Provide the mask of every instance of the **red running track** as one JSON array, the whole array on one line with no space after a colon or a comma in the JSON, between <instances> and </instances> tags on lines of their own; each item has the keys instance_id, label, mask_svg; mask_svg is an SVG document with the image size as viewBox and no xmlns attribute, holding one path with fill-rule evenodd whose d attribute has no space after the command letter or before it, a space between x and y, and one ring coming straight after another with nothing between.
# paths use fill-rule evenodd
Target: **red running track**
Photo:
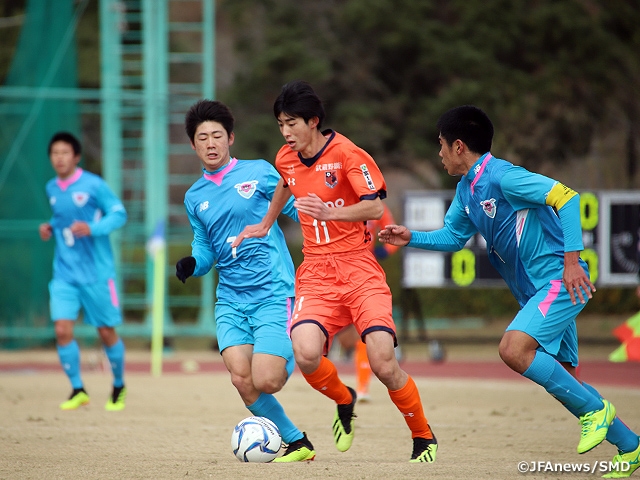
<instances>
[{"instance_id":1,"label":"red running track","mask_svg":"<svg viewBox=\"0 0 640 480\"><path fill-rule=\"evenodd\" d=\"M440 363L436 363L425 361L407 361L401 363L402 368L413 377L434 378L452 378L505 380L520 381L528 381L514 372L501 362L491 361L470 362L466 361L447 361ZM640 363L635 362L619 363L613 363L606 361L584 361L579 368L579 374L582 380L593 384L640 388ZM63 371L58 364L47 362L6 362L0 364L0 373L29 373ZM226 371L224 365L221 361L203 361L189 365L184 362L169 359L163 362L163 373L185 373L185 367L196 366L198 373L221 372ZM150 373L150 363L139 361L133 362L127 362L126 369L127 373ZM354 371L352 363L338 362L337 366L340 373L352 375Z\"/></svg>"}]
</instances>

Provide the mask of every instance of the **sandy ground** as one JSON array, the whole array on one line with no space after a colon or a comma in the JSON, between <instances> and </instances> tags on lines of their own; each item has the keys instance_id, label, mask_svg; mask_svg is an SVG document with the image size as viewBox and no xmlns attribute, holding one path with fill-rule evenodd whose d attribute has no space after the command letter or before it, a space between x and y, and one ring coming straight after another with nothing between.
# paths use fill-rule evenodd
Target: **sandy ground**
<instances>
[{"instance_id":1,"label":"sandy ground","mask_svg":"<svg viewBox=\"0 0 640 480\"><path fill-rule=\"evenodd\" d=\"M90 351L84 354L84 381L93 402L77 411L61 412L57 406L70 393L67 378L60 370L17 369L0 372L0 479L228 479L251 478L306 479L325 478L348 479L425 479L600 478L600 461L610 461L617 450L607 442L583 456L575 452L580 432L578 422L540 387L516 377L507 380L415 377L429 421L440 443L436 464L408 464L412 446L408 429L381 384L374 379L371 389L372 402L357 404L356 438L350 451L341 454L334 447L330 429L335 408L330 401L310 388L299 373L295 373L278 397L297 426L307 432L317 451L316 461L303 464L242 464L231 454L230 439L233 426L248 414L224 372L166 373L156 378L145 372L129 372L126 381L130 393L124 412L106 412L103 407L110 392L111 375L103 370L98 354ZM640 431L640 385L626 387L612 386L606 383L593 385L615 404L623 421ZM595 473L518 473L518 462L542 462L596 466ZM0 352L0 364L23 358L56 363L55 351L16 353ZM173 357L189 371L203 359L218 361L218 354L212 352L179 352ZM476 357L495 360L494 347L483 349ZM149 357L147 352L129 352L131 362ZM468 355L469 347L449 351L452 357ZM353 375L345 372L342 379L353 385Z\"/></svg>"}]
</instances>

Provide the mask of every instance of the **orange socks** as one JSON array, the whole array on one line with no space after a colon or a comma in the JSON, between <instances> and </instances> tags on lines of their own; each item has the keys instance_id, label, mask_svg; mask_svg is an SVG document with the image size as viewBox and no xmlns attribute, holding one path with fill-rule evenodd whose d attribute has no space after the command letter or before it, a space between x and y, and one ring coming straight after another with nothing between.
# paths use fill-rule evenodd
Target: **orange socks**
<instances>
[{"instance_id":1,"label":"orange socks","mask_svg":"<svg viewBox=\"0 0 640 480\"><path fill-rule=\"evenodd\" d=\"M325 357L322 357L320 364L317 370L309 375L302 373L308 383L316 390L335 401L338 404L347 404L351 403L352 399L351 393L338 377L337 370L332 362Z\"/></svg>"},{"instance_id":2,"label":"orange socks","mask_svg":"<svg viewBox=\"0 0 640 480\"><path fill-rule=\"evenodd\" d=\"M367 394L368 392L371 374L371 368L369 364L366 347L366 344L360 340L356 343L354 357L356 377L356 382L357 386L356 390L358 394Z\"/></svg>"},{"instance_id":3,"label":"orange socks","mask_svg":"<svg viewBox=\"0 0 640 480\"><path fill-rule=\"evenodd\" d=\"M391 399L403 415L406 422L412 433L412 438L420 437L427 439L432 439L433 435L426 419L421 402L419 392L415 383L410 375L407 382L401 389L393 391L389 390L389 394Z\"/></svg>"}]
</instances>

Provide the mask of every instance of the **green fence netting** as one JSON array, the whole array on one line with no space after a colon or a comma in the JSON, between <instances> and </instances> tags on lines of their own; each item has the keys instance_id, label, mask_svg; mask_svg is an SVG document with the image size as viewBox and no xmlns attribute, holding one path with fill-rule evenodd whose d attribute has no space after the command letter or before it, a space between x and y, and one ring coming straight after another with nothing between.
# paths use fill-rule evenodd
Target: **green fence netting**
<instances>
[{"instance_id":1,"label":"green fence netting","mask_svg":"<svg viewBox=\"0 0 640 480\"><path fill-rule=\"evenodd\" d=\"M77 54L75 41L74 0L28 0L19 38L5 84L11 94L0 97L0 328L6 335L0 335L0 346L7 348L21 348L48 341L46 337L53 338L53 332L48 313L48 282L51 276L53 242L44 243L39 238L37 228L39 223L48 219L51 214L44 191L46 181L54 176L47 154L48 141L55 132L61 130L69 131L81 138L78 100L65 98L60 92L77 87Z\"/></svg>"}]
</instances>

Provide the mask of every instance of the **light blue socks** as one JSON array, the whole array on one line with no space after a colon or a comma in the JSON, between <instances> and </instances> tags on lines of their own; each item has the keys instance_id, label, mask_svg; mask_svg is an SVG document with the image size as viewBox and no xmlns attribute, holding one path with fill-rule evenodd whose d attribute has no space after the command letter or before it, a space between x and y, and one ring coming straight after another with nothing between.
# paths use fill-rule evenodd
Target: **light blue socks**
<instances>
[{"instance_id":1,"label":"light blue socks","mask_svg":"<svg viewBox=\"0 0 640 480\"><path fill-rule=\"evenodd\" d=\"M80 352L79 347L75 339L68 344L63 346L57 345L57 350L60 362L62 367L70 381L73 389L79 389L83 388L83 384L80 372Z\"/></svg>"},{"instance_id":2,"label":"light blue socks","mask_svg":"<svg viewBox=\"0 0 640 480\"><path fill-rule=\"evenodd\" d=\"M279 430L283 440L287 445L302 438L303 434L290 420L285 413L283 408L276 398L272 394L261 393L257 400L252 404L247 407L254 416L260 416L265 417L271 420L275 423Z\"/></svg>"},{"instance_id":3,"label":"light blue socks","mask_svg":"<svg viewBox=\"0 0 640 480\"><path fill-rule=\"evenodd\" d=\"M117 342L110 347L104 346L105 352L110 363L114 378L114 387L122 387L124 384L123 378L124 372L125 348L124 343L120 337Z\"/></svg>"}]
</instances>

